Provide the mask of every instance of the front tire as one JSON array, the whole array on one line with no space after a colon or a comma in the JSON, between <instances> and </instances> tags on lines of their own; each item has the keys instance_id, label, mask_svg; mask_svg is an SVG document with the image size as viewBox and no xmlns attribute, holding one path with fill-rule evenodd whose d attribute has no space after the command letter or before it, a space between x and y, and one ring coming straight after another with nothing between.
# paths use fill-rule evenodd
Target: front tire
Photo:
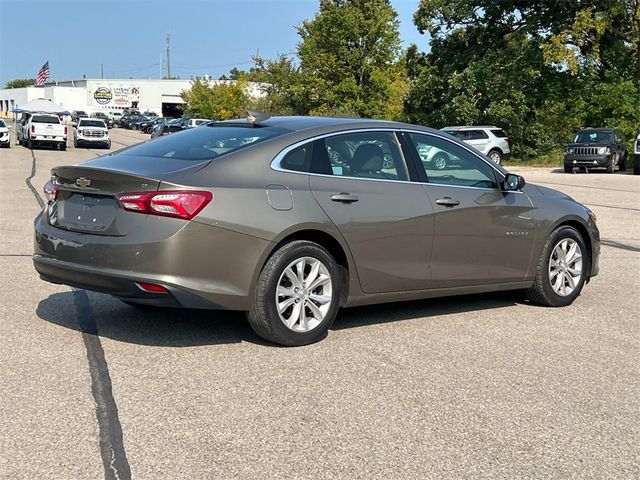
<instances>
[{"instance_id":1,"label":"front tire","mask_svg":"<svg viewBox=\"0 0 640 480\"><path fill-rule=\"evenodd\" d=\"M606 169L607 173L614 173L615 171L615 163L617 159L614 155L611 159L611 160Z\"/></svg>"},{"instance_id":2,"label":"front tire","mask_svg":"<svg viewBox=\"0 0 640 480\"><path fill-rule=\"evenodd\" d=\"M265 340L285 346L299 346L313 343L323 339L335 319L339 308L340 288L340 277L336 263L328 251L319 245L308 241L293 241L280 248L267 262L258 279L253 305L247 315L248 321L255 332Z\"/></svg>"},{"instance_id":3,"label":"front tire","mask_svg":"<svg viewBox=\"0 0 640 480\"><path fill-rule=\"evenodd\" d=\"M573 168L574 167L570 166L565 165L564 168L564 173L573 173Z\"/></svg>"},{"instance_id":4,"label":"front tire","mask_svg":"<svg viewBox=\"0 0 640 480\"><path fill-rule=\"evenodd\" d=\"M577 230L569 226L561 226L552 232L546 243L539 260L533 285L526 292L526 296L531 302L548 307L560 307L570 305L577 297L583 288L590 259L589 254L584 240Z\"/></svg>"}]
</instances>

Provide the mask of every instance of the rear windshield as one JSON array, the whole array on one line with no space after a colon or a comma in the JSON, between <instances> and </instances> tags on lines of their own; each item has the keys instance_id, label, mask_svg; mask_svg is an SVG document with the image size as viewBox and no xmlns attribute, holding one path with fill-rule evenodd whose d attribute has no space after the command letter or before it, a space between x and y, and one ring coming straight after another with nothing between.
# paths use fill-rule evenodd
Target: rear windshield
<instances>
[{"instance_id":1,"label":"rear windshield","mask_svg":"<svg viewBox=\"0 0 640 480\"><path fill-rule=\"evenodd\" d=\"M499 138L506 138L508 135L501 129L492 129L491 131L493 135Z\"/></svg>"},{"instance_id":2,"label":"rear windshield","mask_svg":"<svg viewBox=\"0 0 640 480\"><path fill-rule=\"evenodd\" d=\"M34 115L32 118L31 122L34 123L54 123L59 124L60 122L59 118L57 116L49 115Z\"/></svg>"},{"instance_id":3,"label":"rear windshield","mask_svg":"<svg viewBox=\"0 0 640 480\"><path fill-rule=\"evenodd\" d=\"M274 127L207 126L187 130L127 149L128 155L181 159L191 161L199 161L213 159L220 156L289 132L287 130Z\"/></svg>"},{"instance_id":4,"label":"rear windshield","mask_svg":"<svg viewBox=\"0 0 640 480\"><path fill-rule=\"evenodd\" d=\"M612 138L612 132L592 131L587 131L585 132L579 132L575 139L575 143L607 143L611 142Z\"/></svg>"},{"instance_id":5,"label":"rear windshield","mask_svg":"<svg viewBox=\"0 0 640 480\"><path fill-rule=\"evenodd\" d=\"M105 125L104 122L101 120L82 120L79 125L79 126L84 127L103 127L104 129Z\"/></svg>"}]
</instances>

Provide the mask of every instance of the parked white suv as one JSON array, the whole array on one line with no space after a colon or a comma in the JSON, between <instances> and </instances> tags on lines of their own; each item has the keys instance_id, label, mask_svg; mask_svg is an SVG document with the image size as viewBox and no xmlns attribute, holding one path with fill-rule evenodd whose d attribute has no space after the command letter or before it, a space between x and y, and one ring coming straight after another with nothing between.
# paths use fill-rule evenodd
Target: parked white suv
<instances>
[{"instance_id":1,"label":"parked white suv","mask_svg":"<svg viewBox=\"0 0 640 480\"><path fill-rule=\"evenodd\" d=\"M494 126L449 126L440 130L451 135L471 146L490 158L495 164L501 164L502 160L508 157L511 152L507 134L501 128Z\"/></svg>"},{"instance_id":2,"label":"parked white suv","mask_svg":"<svg viewBox=\"0 0 640 480\"><path fill-rule=\"evenodd\" d=\"M78 148L79 146L86 145L99 145L109 149L111 146L111 141L108 129L103 120L95 118L80 118L76 127L74 135L74 147Z\"/></svg>"}]
</instances>

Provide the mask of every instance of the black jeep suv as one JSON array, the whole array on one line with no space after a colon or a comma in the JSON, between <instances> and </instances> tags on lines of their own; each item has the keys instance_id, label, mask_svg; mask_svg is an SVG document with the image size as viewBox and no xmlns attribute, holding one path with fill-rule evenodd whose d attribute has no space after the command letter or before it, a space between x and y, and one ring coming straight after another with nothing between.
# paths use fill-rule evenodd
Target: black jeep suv
<instances>
[{"instance_id":1,"label":"black jeep suv","mask_svg":"<svg viewBox=\"0 0 640 480\"><path fill-rule=\"evenodd\" d=\"M626 162L628 154L624 136L619 129L584 129L577 133L573 143L566 144L564 152L564 169L565 173L572 173L575 166L586 170L594 168L606 168L608 173L613 173L617 165L622 172L626 169Z\"/></svg>"}]
</instances>

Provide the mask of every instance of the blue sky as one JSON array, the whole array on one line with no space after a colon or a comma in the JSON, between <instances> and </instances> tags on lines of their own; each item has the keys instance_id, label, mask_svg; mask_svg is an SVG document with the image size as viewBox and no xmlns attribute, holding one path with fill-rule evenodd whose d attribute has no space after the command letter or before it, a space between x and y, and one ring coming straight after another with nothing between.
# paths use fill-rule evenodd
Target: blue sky
<instances>
[{"instance_id":1,"label":"blue sky","mask_svg":"<svg viewBox=\"0 0 640 480\"><path fill-rule=\"evenodd\" d=\"M280 52L293 52L299 39L295 27L307 18L313 18L320 3L316 0L71 0L33 1L29 0L0 0L0 89L8 79L33 78L44 62L50 60L52 80L78 79L85 75L89 78L100 78L100 65L104 64L104 76L122 78L159 78L166 34L171 34L171 74L186 78L200 74L222 75L234 66L245 68L251 67L251 55L258 51L262 57L271 58ZM427 36L420 35L412 21L413 13L417 10L418 0L391 0L400 20L400 31L404 46L415 43L424 51L427 43Z\"/></svg>"}]
</instances>

